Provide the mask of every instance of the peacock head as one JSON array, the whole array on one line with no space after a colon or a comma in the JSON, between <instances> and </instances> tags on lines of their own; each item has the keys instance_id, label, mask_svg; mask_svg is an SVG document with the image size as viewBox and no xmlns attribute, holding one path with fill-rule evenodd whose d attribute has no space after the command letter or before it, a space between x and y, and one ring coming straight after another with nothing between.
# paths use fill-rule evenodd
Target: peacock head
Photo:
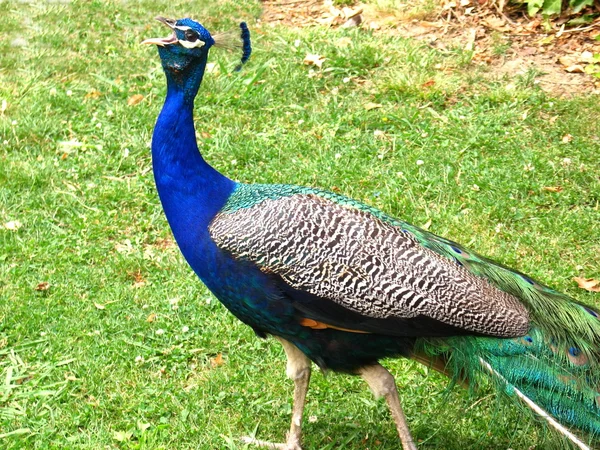
<instances>
[{"instance_id":1,"label":"peacock head","mask_svg":"<svg viewBox=\"0 0 600 450\"><path fill-rule=\"evenodd\" d=\"M216 43L209 32L200 24L188 18L177 20L158 17L156 19L170 28L173 32L170 36L163 38L156 38L148 39L142 42L144 44L153 44L158 46L159 53L164 69L175 74L183 72L195 63L205 60L209 50Z\"/></svg>"},{"instance_id":2,"label":"peacock head","mask_svg":"<svg viewBox=\"0 0 600 450\"><path fill-rule=\"evenodd\" d=\"M228 48L241 47L243 51L241 63L245 63L249 58L251 51L250 37L246 23L240 23L241 34L236 36L231 33L225 33L217 34L213 37L201 24L189 18L185 18L177 20L158 17L156 19L171 29L173 34L164 38L155 38L144 40L142 44L152 44L157 45L160 58L168 79L185 88L197 89L202 79L209 50L213 45ZM240 66L235 70L239 70Z\"/></svg>"}]
</instances>

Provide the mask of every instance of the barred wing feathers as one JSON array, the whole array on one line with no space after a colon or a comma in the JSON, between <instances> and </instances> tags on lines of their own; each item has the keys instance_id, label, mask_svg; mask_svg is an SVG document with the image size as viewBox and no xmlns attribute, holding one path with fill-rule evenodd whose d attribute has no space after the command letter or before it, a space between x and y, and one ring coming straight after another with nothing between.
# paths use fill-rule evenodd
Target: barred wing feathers
<instances>
[{"instance_id":1,"label":"barred wing feathers","mask_svg":"<svg viewBox=\"0 0 600 450\"><path fill-rule=\"evenodd\" d=\"M420 243L415 232L389 220L381 213L345 198L315 190L283 186L241 185L232 196L225 208L211 223L210 233L216 244L238 258L254 262L262 271L284 280L286 293L290 294L309 319L328 319L338 326L360 331L396 334L388 325L398 318L398 323L414 321L430 328L414 334L435 336L467 333L503 337L522 336L530 328L528 311L518 298L500 289L485 278L473 274L467 267ZM437 322L446 326L444 334L434 329ZM397 330L398 335L403 335L404 330Z\"/></svg>"}]
</instances>

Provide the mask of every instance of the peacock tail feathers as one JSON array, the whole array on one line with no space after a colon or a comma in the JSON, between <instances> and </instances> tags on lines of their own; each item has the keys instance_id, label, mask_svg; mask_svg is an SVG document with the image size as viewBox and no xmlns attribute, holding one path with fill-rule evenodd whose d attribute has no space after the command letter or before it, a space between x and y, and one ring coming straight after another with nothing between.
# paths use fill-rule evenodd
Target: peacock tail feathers
<instances>
[{"instance_id":1,"label":"peacock tail feathers","mask_svg":"<svg viewBox=\"0 0 600 450\"><path fill-rule=\"evenodd\" d=\"M540 328L533 326L526 336L510 339L503 339L480 337L454 337L442 339L422 339L417 342L416 353L429 356L431 361L443 361L444 371L458 381L466 381L475 387L482 378L489 379L490 374L500 390L512 397L524 395L540 408L562 423L588 432L592 435L600 435L600 368L596 358L590 359L575 346L561 345ZM418 360L426 362L426 358L422 357Z\"/></svg>"}]
</instances>

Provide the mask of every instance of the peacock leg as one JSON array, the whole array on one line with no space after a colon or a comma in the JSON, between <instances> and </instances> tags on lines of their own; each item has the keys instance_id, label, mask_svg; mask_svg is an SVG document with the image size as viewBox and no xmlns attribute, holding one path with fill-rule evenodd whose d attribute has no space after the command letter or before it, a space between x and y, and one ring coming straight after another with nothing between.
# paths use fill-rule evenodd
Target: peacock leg
<instances>
[{"instance_id":1,"label":"peacock leg","mask_svg":"<svg viewBox=\"0 0 600 450\"><path fill-rule=\"evenodd\" d=\"M407 421L401 406L397 389L393 376L389 372L389 371L379 364L374 365L361 368L358 372L367 383L376 397L385 397L389 408L395 423L402 444L403 450L417 450L409 429Z\"/></svg>"},{"instance_id":2,"label":"peacock leg","mask_svg":"<svg viewBox=\"0 0 600 450\"><path fill-rule=\"evenodd\" d=\"M254 438L247 437L241 438L244 442L262 447L280 450L302 450L300 445L301 439L301 428L303 412L310 379L311 369L311 362L296 346L285 340L278 337L277 339L281 342L287 357L287 366L286 373L288 377L294 381L294 395L292 417L291 424L286 443L274 443L258 440Z\"/></svg>"}]
</instances>

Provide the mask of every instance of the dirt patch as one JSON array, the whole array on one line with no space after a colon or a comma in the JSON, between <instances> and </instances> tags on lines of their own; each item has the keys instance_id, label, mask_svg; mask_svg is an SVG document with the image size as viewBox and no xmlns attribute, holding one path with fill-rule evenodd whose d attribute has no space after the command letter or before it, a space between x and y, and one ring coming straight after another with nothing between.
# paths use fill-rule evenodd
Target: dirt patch
<instances>
[{"instance_id":1,"label":"dirt patch","mask_svg":"<svg viewBox=\"0 0 600 450\"><path fill-rule=\"evenodd\" d=\"M332 27L361 27L379 33L419 39L438 49L461 48L472 53L473 63L489 66L491 76L513 78L520 75L530 75L543 90L559 96L568 96L584 94L600 94L600 17L585 25L568 28L565 20L550 22L528 17L519 10L501 11L490 5L477 3L487 0L448 0L434 9L418 8L398 3L394 8L382 9L370 4L355 3L350 6L335 6L331 0L282 0L278 1L264 1L263 22L296 27L323 26Z\"/></svg>"}]
</instances>

